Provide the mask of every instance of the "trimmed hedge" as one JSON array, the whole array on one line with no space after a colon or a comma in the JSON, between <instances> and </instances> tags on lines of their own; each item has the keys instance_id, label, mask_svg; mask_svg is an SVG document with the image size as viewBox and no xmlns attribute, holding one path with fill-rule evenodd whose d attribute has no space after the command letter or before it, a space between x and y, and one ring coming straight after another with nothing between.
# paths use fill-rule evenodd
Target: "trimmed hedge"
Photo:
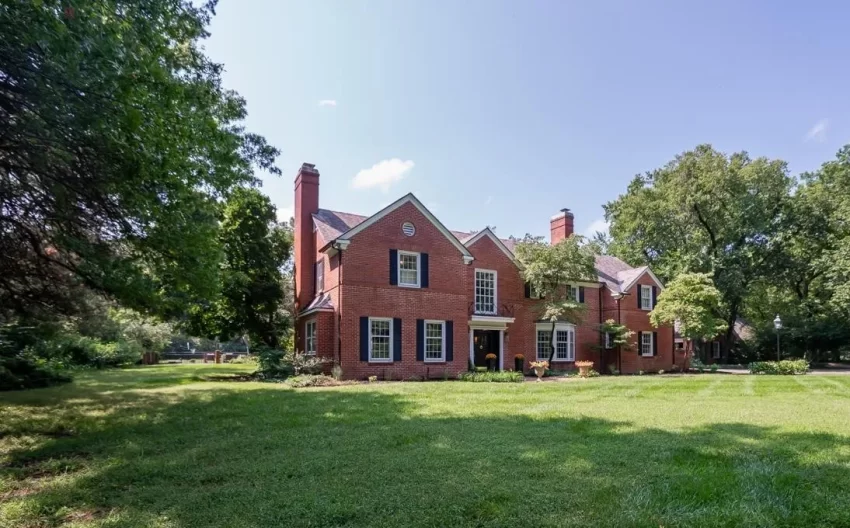
<instances>
[{"instance_id":1,"label":"trimmed hedge","mask_svg":"<svg viewBox=\"0 0 850 528\"><path fill-rule=\"evenodd\" d=\"M809 367L809 362L801 358L797 360L767 361L761 362L753 362L749 364L750 373L755 374L784 375L800 375L807 374Z\"/></svg>"},{"instance_id":2,"label":"trimmed hedge","mask_svg":"<svg viewBox=\"0 0 850 528\"><path fill-rule=\"evenodd\" d=\"M514 371L494 371L492 372L463 372L458 375L458 380L472 382L502 382L506 383L515 382L520 382L524 381L524 377L523 373Z\"/></svg>"}]
</instances>

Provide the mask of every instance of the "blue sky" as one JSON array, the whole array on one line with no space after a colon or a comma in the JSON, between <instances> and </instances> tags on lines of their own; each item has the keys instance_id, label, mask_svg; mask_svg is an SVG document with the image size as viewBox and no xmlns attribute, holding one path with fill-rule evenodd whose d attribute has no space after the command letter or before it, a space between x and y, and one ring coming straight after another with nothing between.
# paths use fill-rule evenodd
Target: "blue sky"
<instances>
[{"instance_id":1,"label":"blue sky","mask_svg":"<svg viewBox=\"0 0 850 528\"><path fill-rule=\"evenodd\" d=\"M602 204L619 196L635 174L659 167L683 151L707 142L726 152L738 151L787 160L793 174L816 168L850 140L850 32L850 2L637 2L353 1L221 0L205 46L211 58L226 65L225 84L248 99L248 127L281 149L282 177L264 176L264 188L285 215L291 214L294 176L301 162L314 162L321 173L321 207L369 215L407 192L413 191L450 229L467 230L495 226L499 235L548 234L548 218L564 206L573 209L578 233L598 227L603 216Z\"/></svg>"}]
</instances>

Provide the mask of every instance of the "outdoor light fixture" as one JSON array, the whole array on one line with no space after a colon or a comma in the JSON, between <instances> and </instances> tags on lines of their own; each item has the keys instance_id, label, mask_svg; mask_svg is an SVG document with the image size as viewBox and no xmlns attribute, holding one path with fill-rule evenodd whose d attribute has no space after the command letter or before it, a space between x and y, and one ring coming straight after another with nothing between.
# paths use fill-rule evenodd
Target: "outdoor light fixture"
<instances>
[{"instance_id":1,"label":"outdoor light fixture","mask_svg":"<svg viewBox=\"0 0 850 528\"><path fill-rule=\"evenodd\" d=\"M782 322L779 315L777 314L773 322L776 330L777 346L777 361L781 361L780 346L780 331L782 327Z\"/></svg>"}]
</instances>

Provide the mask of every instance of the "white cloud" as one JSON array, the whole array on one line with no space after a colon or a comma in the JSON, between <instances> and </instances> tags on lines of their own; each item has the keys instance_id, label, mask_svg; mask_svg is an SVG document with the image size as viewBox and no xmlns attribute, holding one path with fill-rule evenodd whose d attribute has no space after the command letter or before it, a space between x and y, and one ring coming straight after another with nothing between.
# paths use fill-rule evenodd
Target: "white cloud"
<instances>
[{"instance_id":1,"label":"white cloud","mask_svg":"<svg viewBox=\"0 0 850 528\"><path fill-rule=\"evenodd\" d=\"M825 118L818 121L808 132L806 136L805 141L814 141L821 142L825 141L827 133L829 126L829 120Z\"/></svg>"},{"instance_id":2,"label":"white cloud","mask_svg":"<svg viewBox=\"0 0 850 528\"><path fill-rule=\"evenodd\" d=\"M604 219L600 218L591 223L587 228L584 233L585 237L592 238L598 230L599 231L604 233L608 232L609 225Z\"/></svg>"},{"instance_id":3,"label":"white cloud","mask_svg":"<svg viewBox=\"0 0 850 528\"><path fill-rule=\"evenodd\" d=\"M410 160L404 161L398 158L383 160L377 163L368 169L363 169L359 171L352 181L352 187L358 189L377 187L383 192L387 193L392 185L405 177L406 173L410 171L414 166L414 162Z\"/></svg>"},{"instance_id":4,"label":"white cloud","mask_svg":"<svg viewBox=\"0 0 850 528\"><path fill-rule=\"evenodd\" d=\"M278 206L277 209L277 218L278 222L288 222L294 215L294 207L290 206Z\"/></svg>"},{"instance_id":5,"label":"white cloud","mask_svg":"<svg viewBox=\"0 0 850 528\"><path fill-rule=\"evenodd\" d=\"M336 107L337 105L337 101L333 99L325 99L318 102L318 106L322 107L327 106L332 107Z\"/></svg>"}]
</instances>

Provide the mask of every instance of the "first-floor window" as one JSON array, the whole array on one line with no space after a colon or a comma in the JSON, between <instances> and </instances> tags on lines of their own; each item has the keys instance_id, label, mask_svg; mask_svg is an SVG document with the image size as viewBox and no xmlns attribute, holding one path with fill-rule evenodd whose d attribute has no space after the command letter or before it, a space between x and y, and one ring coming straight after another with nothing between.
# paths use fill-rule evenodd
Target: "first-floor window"
<instances>
[{"instance_id":1,"label":"first-floor window","mask_svg":"<svg viewBox=\"0 0 850 528\"><path fill-rule=\"evenodd\" d=\"M315 355L317 348L316 321L310 321L306 323L305 340L305 354L310 355Z\"/></svg>"},{"instance_id":2,"label":"first-floor window","mask_svg":"<svg viewBox=\"0 0 850 528\"><path fill-rule=\"evenodd\" d=\"M370 318L369 323L370 332L369 339L369 361L383 361L387 362L392 360L392 320L383 318Z\"/></svg>"},{"instance_id":3,"label":"first-floor window","mask_svg":"<svg viewBox=\"0 0 850 528\"><path fill-rule=\"evenodd\" d=\"M610 349L614 348L614 343L613 334L609 332L605 332L605 347L606 349Z\"/></svg>"},{"instance_id":4,"label":"first-floor window","mask_svg":"<svg viewBox=\"0 0 850 528\"><path fill-rule=\"evenodd\" d=\"M441 321L425 321L425 346L424 357L425 361L443 361L445 357L445 341L444 343L445 334L444 330L445 326L445 322Z\"/></svg>"},{"instance_id":5,"label":"first-floor window","mask_svg":"<svg viewBox=\"0 0 850 528\"><path fill-rule=\"evenodd\" d=\"M719 342L713 342L712 345L712 350L713 358L715 359L719 359L721 355L720 353L721 351L721 343Z\"/></svg>"},{"instance_id":6,"label":"first-floor window","mask_svg":"<svg viewBox=\"0 0 850 528\"><path fill-rule=\"evenodd\" d=\"M537 330L537 360L540 361L549 359L551 348L551 332L543 330Z\"/></svg>"},{"instance_id":7,"label":"first-floor window","mask_svg":"<svg viewBox=\"0 0 850 528\"><path fill-rule=\"evenodd\" d=\"M561 326L559 329L557 326L554 334L555 342L555 354L553 358L554 361L575 361L575 332L573 327ZM551 352L552 338L552 334L550 330L546 329L538 329L537 334L537 361L548 360Z\"/></svg>"},{"instance_id":8,"label":"first-floor window","mask_svg":"<svg viewBox=\"0 0 850 528\"><path fill-rule=\"evenodd\" d=\"M642 356L653 356L653 336L654 336L652 332L643 332L641 335L640 351Z\"/></svg>"}]
</instances>

